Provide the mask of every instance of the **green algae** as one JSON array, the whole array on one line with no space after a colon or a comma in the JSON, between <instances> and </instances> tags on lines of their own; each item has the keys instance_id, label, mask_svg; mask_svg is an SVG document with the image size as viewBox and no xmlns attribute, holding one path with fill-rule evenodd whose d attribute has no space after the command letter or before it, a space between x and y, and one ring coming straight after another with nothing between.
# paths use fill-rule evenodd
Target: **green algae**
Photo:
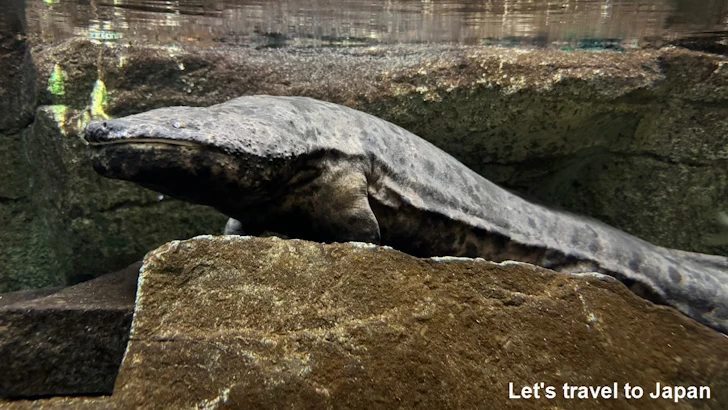
<instances>
[{"instance_id":1,"label":"green algae","mask_svg":"<svg viewBox=\"0 0 728 410\"><path fill-rule=\"evenodd\" d=\"M105 113L104 108L107 103L107 91L103 80L97 79L94 85L94 87L91 93L91 101L89 109L92 118L108 118L108 115Z\"/></svg>"},{"instance_id":2,"label":"green algae","mask_svg":"<svg viewBox=\"0 0 728 410\"><path fill-rule=\"evenodd\" d=\"M64 74L59 64L55 64L52 72L50 76L48 81L48 85L47 89L53 96L59 98L65 96Z\"/></svg>"}]
</instances>

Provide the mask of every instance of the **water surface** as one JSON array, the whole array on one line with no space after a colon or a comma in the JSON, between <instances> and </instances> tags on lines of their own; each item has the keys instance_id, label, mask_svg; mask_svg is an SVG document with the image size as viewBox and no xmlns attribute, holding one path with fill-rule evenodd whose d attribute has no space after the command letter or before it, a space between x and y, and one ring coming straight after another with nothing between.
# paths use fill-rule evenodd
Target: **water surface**
<instances>
[{"instance_id":1,"label":"water surface","mask_svg":"<svg viewBox=\"0 0 728 410\"><path fill-rule=\"evenodd\" d=\"M138 41L164 43L194 43L205 46L228 44L274 47L289 45L339 46L390 43L424 43L491 44L510 46L545 46L595 48L628 47L661 44L685 37L722 37L728 28L728 0L379 0L184 0L170 1L148 0L26 0L29 35L45 42L75 37L85 37L106 41Z\"/></svg>"}]
</instances>

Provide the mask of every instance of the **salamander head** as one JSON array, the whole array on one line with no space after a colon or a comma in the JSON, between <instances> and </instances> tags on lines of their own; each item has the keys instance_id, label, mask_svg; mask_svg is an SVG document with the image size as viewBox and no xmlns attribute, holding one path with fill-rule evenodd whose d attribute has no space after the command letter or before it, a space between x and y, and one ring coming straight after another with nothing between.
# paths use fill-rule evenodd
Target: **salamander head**
<instances>
[{"instance_id":1,"label":"salamander head","mask_svg":"<svg viewBox=\"0 0 728 410\"><path fill-rule=\"evenodd\" d=\"M226 123L225 119L216 122L215 114L203 108L173 107L117 119L91 122L85 128L84 135L90 146L93 167L100 174L106 177L131 181L176 198L212 206L222 211L243 205L264 202L276 194L295 175L296 157L293 152L271 150L271 139L264 134L251 131L256 125L253 120L249 125ZM278 130L267 130L277 134Z\"/></svg>"}]
</instances>

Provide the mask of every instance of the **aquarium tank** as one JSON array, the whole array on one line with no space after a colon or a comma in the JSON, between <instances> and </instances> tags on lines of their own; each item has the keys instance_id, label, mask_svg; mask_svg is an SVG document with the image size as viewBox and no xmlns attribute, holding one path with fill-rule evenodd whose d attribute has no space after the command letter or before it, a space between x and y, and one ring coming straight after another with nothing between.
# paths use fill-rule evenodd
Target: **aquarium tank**
<instances>
[{"instance_id":1,"label":"aquarium tank","mask_svg":"<svg viewBox=\"0 0 728 410\"><path fill-rule=\"evenodd\" d=\"M728 0L0 0L0 408L193 408L208 409L329 408L728 409Z\"/></svg>"}]
</instances>

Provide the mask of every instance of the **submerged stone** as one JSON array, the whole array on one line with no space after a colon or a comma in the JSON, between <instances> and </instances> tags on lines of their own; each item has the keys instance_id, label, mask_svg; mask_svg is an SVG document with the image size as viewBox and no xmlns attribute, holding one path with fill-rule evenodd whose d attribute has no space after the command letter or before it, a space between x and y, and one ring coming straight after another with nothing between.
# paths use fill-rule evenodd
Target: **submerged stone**
<instances>
[{"instance_id":1,"label":"submerged stone","mask_svg":"<svg viewBox=\"0 0 728 410\"><path fill-rule=\"evenodd\" d=\"M2 360L0 375L0 397L41 397L57 395L85 395L110 394L126 346L133 308L139 264L136 263L121 271L102 276L88 282L62 289L23 291L0 295L0 356Z\"/></svg>"}]
</instances>

